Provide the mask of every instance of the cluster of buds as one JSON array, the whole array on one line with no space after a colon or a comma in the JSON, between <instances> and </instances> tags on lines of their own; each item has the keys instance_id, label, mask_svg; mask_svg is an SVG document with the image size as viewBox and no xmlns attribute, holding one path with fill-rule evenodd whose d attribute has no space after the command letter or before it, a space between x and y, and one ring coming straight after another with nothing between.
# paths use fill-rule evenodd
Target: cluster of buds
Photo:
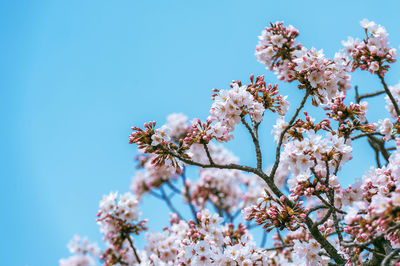
<instances>
[{"instance_id":1,"label":"cluster of buds","mask_svg":"<svg viewBox=\"0 0 400 266\"><path fill-rule=\"evenodd\" d=\"M199 223L197 223L192 220L188 221L189 229L187 235L191 242L195 242L204 240L207 235L215 230L215 235L213 236L218 239L222 239L222 232L216 232L217 228L223 220L219 215L215 214L211 215L208 209L204 209L196 214L196 217Z\"/></svg>"},{"instance_id":2,"label":"cluster of buds","mask_svg":"<svg viewBox=\"0 0 400 266\"><path fill-rule=\"evenodd\" d=\"M359 130L363 132L368 133L375 132L378 126L374 123L364 123L366 120L366 113L368 109L368 105L367 102L362 102L358 104L350 102L349 106L345 106L344 99L346 97L337 97L331 101L327 107L323 107L323 109L329 111L325 114L333 120L338 121L339 125L338 132L337 132L339 136L343 136L347 138L355 131L353 130Z\"/></svg>"},{"instance_id":3,"label":"cluster of buds","mask_svg":"<svg viewBox=\"0 0 400 266\"><path fill-rule=\"evenodd\" d=\"M362 187L363 191L363 198L368 201L371 201L372 198L379 193L382 194L386 194L396 189L396 187L395 183L397 179L392 175L392 173L391 169L388 169L384 171L379 171L379 178L372 180L365 181Z\"/></svg>"},{"instance_id":4,"label":"cluster of buds","mask_svg":"<svg viewBox=\"0 0 400 266\"><path fill-rule=\"evenodd\" d=\"M289 102L286 100L287 96L279 95L278 85L276 83L275 85L269 84L267 86L264 80L264 75L260 76L257 76L254 81L254 75L251 75L250 78L251 83L247 86L247 90L253 95L254 99L264 105L265 110L269 110L275 113L276 112L281 116L285 116L285 115L289 108Z\"/></svg>"},{"instance_id":5,"label":"cluster of buds","mask_svg":"<svg viewBox=\"0 0 400 266\"><path fill-rule=\"evenodd\" d=\"M132 222L128 222L119 218L108 215L106 217L97 219L100 222L105 222L112 226L114 230L118 230L118 233L114 232L109 232L105 237L110 245L101 255L100 258L106 265L114 265L119 263L123 264L131 261L138 262L134 254L132 248L130 244L131 241L130 236L132 234L138 235L142 232L147 230L146 224L147 220L146 219L136 223Z\"/></svg>"},{"instance_id":6,"label":"cluster of buds","mask_svg":"<svg viewBox=\"0 0 400 266\"><path fill-rule=\"evenodd\" d=\"M233 223L229 223L227 227L226 231L223 232L224 237L229 239L229 244L231 245L235 245L240 243L240 241L242 238L247 232L247 227L241 223L239 223L236 229Z\"/></svg>"},{"instance_id":7,"label":"cluster of buds","mask_svg":"<svg viewBox=\"0 0 400 266\"><path fill-rule=\"evenodd\" d=\"M158 188L167 182L177 179L182 172L182 169L176 169L170 166L166 165L156 167L152 164L153 158L157 155L151 154L140 154L134 159L138 162L137 169L143 169L143 171L138 171L136 174L134 179L132 180L131 189L139 199L143 194L147 193L154 188Z\"/></svg>"},{"instance_id":8,"label":"cluster of buds","mask_svg":"<svg viewBox=\"0 0 400 266\"><path fill-rule=\"evenodd\" d=\"M176 158L173 154L175 153L180 156L187 159L189 157L184 151L188 149L189 147L183 145L183 141L179 141L178 145L170 141L169 133L170 129L165 125L158 129L155 129L156 121L144 123L145 130L138 127L132 127L133 132L129 137L129 144L137 143L139 149L143 150L144 153L148 153L156 155L152 160L152 164L156 166L161 166L165 165L170 166L180 170L180 166Z\"/></svg>"},{"instance_id":9,"label":"cluster of buds","mask_svg":"<svg viewBox=\"0 0 400 266\"><path fill-rule=\"evenodd\" d=\"M396 49L389 46L388 39L388 34L383 26L378 25L374 22L365 19L359 23L365 30L366 38L361 41L358 39L354 40L353 38L349 37L347 41L342 42L346 49L346 52L350 55L353 60L352 65L352 72L358 68L362 70L367 70L371 73L376 73L382 76L388 71L390 63L394 63L396 60L397 53Z\"/></svg>"},{"instance_id":10,"label":"cluster of buds","mask_svg":"<svg viewBox=\"0 0 400 266\"><path fill-rule=\"evenodd\" d=\"M220 127L212 125L212 121L210 120L203 122L199 119L193 119L191 123L191 127L189 131L184 140L184 143L188 146L195 144L208 144L213 138L220 142L225 142L229 140L233 136L231 136L226 128L222 126Z\"/></svg>"},{"instance_id":11,"label":"cluster of buds","mask_svg":"<svg viewBox=\"0 0 400 266\"><path fill-rule=\"evenodd\" d=\"M350 103L348 108L344 103L344 101L345 97L336 97L330 104L329 102L329 107L323 107L323 109L329 111L327 114L328 117L343 124L346 119L356 119L362 122L365 122L366 118L366 113L368 109L368 103L366 102L362 102L358 104L352 103Z\"/></svg>"},{"instance_id":12,"label":"cluster of buds","mask_svg":"<svg viewBox=\"0 0 400 266\"><path fill-rule=\"evenodd\" d=\"M279 230L287 229L291 231L297 230L299 227L303 227L306 216L303 206L300 206L304 203L297 198L292 207L292 203L284 196L282 196L278 199L271 197L268 191L265 191L265 196L259 199L259 203L255 206L248 207L243 210L244 216L246 220L250 221L254 219L257 225L262 225L266 232L270 232L273 228L277 228Z\"/></svg>"},{"instance_id":13,"label":"cluster of buds","mask_svg":"<svg viewBox=\"0 0 400 266\"><path fill-rule=\"evenodd\" d=\"M363 244L353 248L353 252L362 253L368 245L372 244L383 243L383 240L390 241L390 245L394 248L400 248L400 188L398 179L393 174L392 168L398 166L398 157L395 156L390 158L390 162L387 167L375 169L368 172L364 178L361 186L362 190L361 198L357 199L356 204L349 208L344 220L347 224L343 231L348 234L358 243Z\"/></svg>"},{"instance_id":14,"label":"cluster of buds","mask_svg":"<svg viewBox=\"0 0 400 266\"><path fill-rule=\"evenodd\" d=\"M322 177L315 177L312 181L311 179L311 175L303 174L303 175L298 175L296 185L290 189L290 191L293 195L300 196L304 196L319 195L324 194L329 191L329 185L327 185L326 179Z\"/></svg>"},{"instance_id":15,"label":"cluster of buds","mask_svg":"<svg viewBox=\"0 0 400 266\"><path fill-rule=\"evenodd\" d=\"M305 116L305 120L300 119L297 119L293 126L287 131L287 139L296 140L300 140L300 141L304 139L303 133L308 131L312 131L316 133L320 130L324 130L328 132L334 132L330 124L330 120L328 119L324 119L317 123L315 123L315 119L313 117L309 116L307 112L304 112Z\"/></svg>"}]
</instances>

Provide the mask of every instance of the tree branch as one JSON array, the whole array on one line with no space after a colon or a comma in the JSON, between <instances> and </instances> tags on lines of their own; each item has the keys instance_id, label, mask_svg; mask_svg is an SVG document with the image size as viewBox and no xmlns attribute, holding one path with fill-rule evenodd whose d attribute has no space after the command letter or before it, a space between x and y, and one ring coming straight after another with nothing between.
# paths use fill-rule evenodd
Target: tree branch
<instances>
[{"instance_id":1,"label":"tree branch","mask_svg":"<svg viewBox=\"0 0 400 266\"><path fill-rule=\"evenodd\" d=\"M368 98L380 95L386 92L384 91L386 90L382 90L380 91L379 91L371 93L364 94L357 97L357 100L358 102L365 98Z\"/></svg>"},{"instance_id":2,"label":"tree branch","mask_svg":"<svg viewBox=\"0 0 400 266\"><path fill-rule=\"evenodd\" d=\"M280 152L284 137L284 136L288 130L292 127L301 109L303 108L310 93L308 89L307 89L305 94L298 108L296 109L295 113L292 117L288 124L288 125L281 133L276 151L276 157L275 162L268 178L273 180L278 167L280 162Z\"/></svg>"},{"instance_id":3,"label":"tree branch","mask_svg":"<svg viewBox=\"0 0 400 266\"><path fill-rule=\"evenodd\" d=\"M161 188L160 186L159 191L160 189L162 199L166 202L167 206L169 207L171 211L177 214L180 220L185 220L181 214L179 212L173 205L172 203L167 196L162 186Z\"/></svg>"},{"instance_id":4,"label":"tree branch","mask_svg":"<svg viewBox=\"0 0 400 266\"><path fill-rule=\"evenodd\" d=\"M183 167L183 170L181 175L182 179L183 186L184 188L184 192L186 197L188 201L189 206L193 216L194 220L198 223L199 223L197 216L197 212L195 206L193 205L191 195L188 187L186 184L186 180L185 167Z\"/></svg>"},{"instance_id":5,"label":"tree branch","mask_svg":"<svg viewBox=\"0 0 400 266\"><path fill-rule=\"evenodd\" d=\"M378 72L378 76L381 81L382 84L384 88L386 93L390 99L394 107L395 111L398 117L399 115L400 117L400 110L398 105L394 97L390 91L390 90L387 85L385 81L383 76L379 73Z\"/></svg>"},{"instance_id":6,"label":"tree branch","mask_svg":"<svg viewBox=\"0 0 400 266\"><path fill-rule=\"evenodd\" d=\"M257 161L257 170L258 168L261 172L262 170L262 156L259 142L258 137L258 132L257 134L258 129L258 125L256 123L254 126L254 132L246 121L244 117L240 117L242 122L245 126L250 134L252 138L253 143L254 143Z\"/></svg>"},{"instance_id":7,"label":"tree branch","mask_svg":"<svg viewBox=\"0 0 400 266\"><path fill-rule=\"evenodd\" d=\"M129 242L130 246L132 249L134 253L136 259L139 265L140 263L141 265L141 261L134 246L133 242L129 235L128 234L127 238Z\"/></svg>"}]
</instances>

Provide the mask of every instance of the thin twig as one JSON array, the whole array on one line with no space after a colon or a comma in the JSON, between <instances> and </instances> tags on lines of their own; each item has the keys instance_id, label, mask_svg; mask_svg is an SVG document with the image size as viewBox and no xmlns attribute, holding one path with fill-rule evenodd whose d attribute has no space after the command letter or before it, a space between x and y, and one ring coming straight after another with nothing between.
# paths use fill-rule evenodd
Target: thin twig
<instances>
[{"instance_id":1,"label":"thin twig","mask_svg":"<svg viewBox=\"0 0 400 266\"><path fill-rule=\"evenodd\" d=\"M163 188L164 187L160 187L159 189L161 193L162 198L166 203L168 207L169 207L171 211L177 214L180 220L186 220L183 217L176 208L175 208L170 200L166 194Z\"/></svg>"},{"instance_id":2,"label":"thin twig","mask_svg":"<svg viewBox=\"0 0 400 266\"><path fill-rule=\"evenodd\" d=\"M352 137L351 139L354 140L365 136L369 136L378 135L382 136L384 135L378 132L370 132L368 133L362 133L358 135Z\"/></svg>"},{"instance_id":3,"label":"thin twig","mask_svg":"<svg viewBox=\"0 0 400 266\"><path fill-rule=\"evenodd\" d=\"M186 169L184 166L183 169L181 176L184 189L184 192L186 197L188 201L189 206L193 216L194 220L198 223L199 223L197 216L197 212L195 206L193 205L191 195L188 187L186 184L186 175L185 171Z\"/></svg>"},{"instance_id":4,"label":"thin twig","mask_svg":"<svg viewBox=\"0 0 400 266\"><path fill-rule=\"evenodd\" d=\"M314 223L313 227L317 228L320 225L326 222L331 215L333 211L332 209L329 209L325 216L319 221L315 223Z\"/></svg>"},{"instance_id":5,"label":"thin twig","mask_svg":"<svg viewBox=\"0 0 400 266\"><path fill-rule=\"evenodd\" d=\"M288 245L284 245L270 248L264 249L264 251L272 251L286 248L295 246L292 244L286 244Z\"/></svg>"},{"instance_id":6,"label":"thin twig","mask_svg":"<svg viewBox=\"0 0 400 266\"><path fill-rule=\"evenodd\" d=\"M178 194L181 194L181 191L177 188L169 181L165 183L167 183L167 184L171 189L173 191Z\"/></svg>"},{"instance_id":7,"label":"thin twig","mask_svg":"<svg viewBox=\"0 0 400 266\"><path fill-rule=\"evenodd\" d=\"M135 256L138 263L139 264L141 264L141 261L134 246L133 242L129 235L128 234L127 238L131 247L133 251Z\"/></svg>"},{"instance_id":8,"label":"thin twig","mask_svg":"<svg viewBox=\"0 0 400 266\"><path fill-rule=\"evenodd\" d=\"M372 92L374 93L369 93L358 96L358 102L365 98L368 98L380 95L386 92L384 91L386 90L380 90L382 91Z\"/></svg>"},{"instance_id":9,"label":"thin twig","mask_svg":"<svg viewBox=\"0 0 400 266\"><path fill-rule=\"evenodd\" d=\"M294 114L289 122L287 127L281 132L278 144L276 150L276 157L275 162L270 173L269 178L273 180L278 167L280 162L280 152L284 137L284 136L288 130L292 127L300 111L304 106L310 93L309 89L307 89L305 94L299 106L296 110Z\"/></svg>"},{"instance_id":10,"label":"thin twig","mask_svg":"<svg viewBox=\"0 0 400 266\"><path fill-rule=\"evenodd\" d=\"M312 212L322 209L328 208L328 207L324 205L320 205L309 209L307 213L306 214L307 216L311 214Z\"/></svg>"},{"instance_id":11,"label":"thin twig","mask_svg":"<svg viewBox=\"0 0 400 266\"><path fill-rule=\"evenodd\" d=\"M214 163L214 162L209 151L208 147L206 143L203 143L203 146L205 150L207 156L209 160L209 162L212 166Z\"/></svg>"},{"instance_id":12,"label":"thin twig","mask_svg":"<svg viewBox=\"0 0 400 266\"><path fill-rule=\"evenodd\" d=\"M257 162L257 169L262 170L262 156L259 142L257 133L258 125L255 125L254 128L254 132L246 121L244 117L241 117L241 120L250 134L255 147L256 156Z\"/></svg>"},{"instance_id":13,"label":"thin twig","mask_svg":"<svg viewBox=\"0 0 400 266\"><path fill-rule=\"evenodd\" d=\"M264 247L266 243L267 235L266 231L264 230L260 246L262 249Z\"/></svg>"}]
</instances>

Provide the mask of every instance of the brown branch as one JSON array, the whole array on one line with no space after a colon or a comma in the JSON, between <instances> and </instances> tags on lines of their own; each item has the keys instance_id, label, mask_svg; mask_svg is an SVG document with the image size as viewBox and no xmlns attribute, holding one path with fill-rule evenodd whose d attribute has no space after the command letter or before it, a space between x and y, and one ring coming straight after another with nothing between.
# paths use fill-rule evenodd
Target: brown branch
<instances>
[{"instance_id":1,"label":"brown branch","mask_svg":"<svg viewBox=\"0 0 400 266\"><path fill-rule=\"evenodd\" d=\"M183 170L181 175L182 179L182 181L184 188L185 195L188 201L189 206L195 221L198 223L199 223L197 216L197 212L195 206L193 205L191 195L188 187L186 184L186 180L185 167L183 167Z\"/></svg>"},{"instance_id":2,"label":"brown branch","mask_svg":"<svg viewBox=\"0 0 400 266\"><path fill-rule=\"evenodd\" d=\"M196 166L204 168L208 168L227 169L234 169L253 173L257 175L263 174L257 169L252 167L239 165L237 164L230 164L224 165L213 163L205 164L197 162L194 161L183 157L178 154L167 149L163 149L163 151L176 158L187 164Z\"/></svg>"},{"instance_id":3,"label":"brown branch","mask_svg":"<svg viewBox=\"0 0 400 266\"><path fill-rule=\"evenodd\" d=\"M380 91L379 91L371 93L363 94L358 96L357 98L357 102L360 102L362 99L367 98L368 98L380 95L386 92L384 91L386 90L382 90Z\"/></svg>"},{"instance_id":4,"label":"brown branch","mask_svg":"<svg viewBox=\"0 0 400 266\"><path fill-rule=\"evenodd\" d=\"M167 196L162 186L161 188L160 186L159 191L160 189L162 199L166 202L167 206L169 207L171 211L177 214L180 220L185 220L181 214L179 212L173 205L172 203Z\"/></svg>"},{"instance_id":5,"label":"brown branch","mask_svg":"<svg viewBox=\"0 0 400 266\"><path fill-rule=\"evenodd\" d=\"M390 154L389 153L385 148L384 145L385 144L383 140L381 139L379 139L373 136L368 136L368 140L371 147L375 150L379 150L380 152L387 162L389 161Z\"/></svg>"},{"instance_id":6,"label":"brown branch","mask_svg":"<svg viewBox=\"0 0 400 266\"><path fill-rule=\"evenodd\" d=\"M295 246L292 244L286 244L288 245L284 245L270 248L264 249L264 251L272 251L286 248Z\"/></svg>"},{"instance_id":7,"label":"brown branch","mask_svg":"<svg viewBox=\"0 0 400 266\"><path fill-rule=\"evenodd\" d=\"M241 120L250 134L252 138L252 140L254 144L256 154L257 164L257 170L258 168L261 172L262 170L262 156L259 142L258 137L258 124L254 124L254 132L246 121L244 117L241 117Z\"/></svg>"},{"instance_id":8,"label":"brown branch","mask_svg":"<svg viewBox=\"0 0 400 266\"><path fill-rule=\"evenodd\" d=\"M284 136L288 130L292 127L300 111L304 106L310 93L309 89L307 89L305 94L299 106L296 110L294 114L289 122L287 127L281 132L278 144L276 150L276 157L275 162L268 178L273 180L278 167L280 162L280 152L284 137Z\"/></svg>"},{"instance_id":9,"label":"brown branch","mask_svg":"<svg viewBox=\"0 0 400 266\"><path fill-rule=\"evenodd\" d=\"M337 264L343 265L347 262L346 261L338 252L334 246L325 238L322 235L318 228L314 227L313 224L312 220L308 217L306 217L306 224L310 232L316 241L326 250L329 255Z\"/></svg>"},{"instance_id":10,"label":"brown branch","mask_svg":"<svg viewBox=\"0 0 400 266\"><path fill-rule=\"evenodd\" d=\"M393 251L386 256L382 262L381 266L389 266L392 259L393 258L397 255L399 255L400 251L400 249L394 249Z\"/></svg>"},{"instance_id":11,"label":"brown branch","mask_svg":"<svg viewBox=\"0 0 400 266\"><path fill-rule=\"evenodd\" d=\"M384 88L386 93L390 99L393 105L396 112L397 116L400 116L400 110L394 97L390 91L390 90L387 85L385 81L383 76L379 73L378 72L378 76L381 81L382 84Z\"/></svg>"},{"instance_id":12,"label":"brown branch","mask_svg":"<svg viewBox=\"0 0 400 266\"><path fill-rule=\"evenodd\" d=\"M139 264L141 264L141 261L139 257L132 241L132 240L128 234L127 238L129 242L130 246L131 247L133 251L135 256L138 263Z\"/></svg>"},{"instance_id":13,"label":"brown branch","mask_svg":"<svg viewBox=\"0 0 400 266\"><path fill-rule=\"evenodd\" d=\"M209 151L208 147L206 143L203 143L203 146L205 150L207 156L209 160L210 165L211 164L214 164L214 162Z\"/></svg>"},{"instance_id":14,"label":"brown branch","mask_svg":"<svg viewBox=\"0 0 400 266\"><path fill-rule=\"evenodd\" d=\"M324 205L320 205L309 209L306 214L308 216L313 212L319 210L319 209L323 209L328 208L328 207Z\"/></svg>"},{"instance_id":15,"label":"brown branch","mask_svg":"<svg viewBox=\"0 0 400 266\"><path fill-rule=\"evenodd\" d=\"M333 209L329 209L325 216L319 221L315 223L314 223L313 227L317 228L320 225L326 222L331 215L333 211L331 210Z\"/></svg>"},{"instance_id":16,"label":"brown branch","mask_svg":"<svg viewBox=\"0 0 400 266\"><path fill-rule=\"evenodd\" d=\"M172 191L178 194L179 194L182 192L177 188L169 181L165 183L170 187L170 188Z\"/></svg>"},{"instance_id":17,"label":"brown branch","mask_svg":"<svg viewBox=\"0 0 400 266\"><path fill-rule=\"evenodd\" d=\"M352 137L351 140L354 140L365 136L369 136L378 135L382 136L384 135L378 132L370 132L368 133L362 133L358 135Z\"/></svg>"}]
</instances>

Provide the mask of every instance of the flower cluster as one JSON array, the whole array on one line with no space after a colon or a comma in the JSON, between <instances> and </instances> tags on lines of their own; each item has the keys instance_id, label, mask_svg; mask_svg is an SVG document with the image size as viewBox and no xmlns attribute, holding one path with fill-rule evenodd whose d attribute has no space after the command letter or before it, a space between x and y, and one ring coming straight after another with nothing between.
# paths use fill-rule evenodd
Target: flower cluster
<instances>
[{"instance_id":1,"label":"flower cluster","mask_svg":"<svg viewBox=\"0 0 400 266\"><path fill-rule=\"evenodd\" d=\"M247 114L250 114L251 119L256 122L261 122L265 108L261 102L254 100L253 95L248 90L248 86L241 86L241 82L233 82L231 85L232 89L228 90L219 90L217 95L214 96L214 102L210 111L210 120L215 121L213 128L213 134L217 137L223 136L220 134L228 134L233 131L235 126L240 123L242 118Z\"/></svg>"},{"instance_id":2,"label":"flower cluster","mask_svg":"<svg viewBox=\"0 0 400 266\"><path fill-rule=\"evenodd\" d=\"M138 201L134 195L130 193L126 193L120 196L118 202L117 199L118 193L111 193L108 195L104 195L102 200L100 202L98 216L97 220L100 227L100 231L104 236L104 240L109 244L109 248L104 251L100 258L107 265L113 265L117 263L126 263L130 264L139 262L138 256L133 254L136 250L132 249L133 243L130 237L130 234L138 234L147 229L145 225L147 220L138 221L139 216Z\"/></svg>"},{"instance_id":3,"label":"flower cluster","mask_svg":"<svg viewBox=\"0 0 400 266\"><path fill-rule=\"evenodd\" d=\"M82 238L76 234L67 246L70 252L74 255L66 259L61 259L59 263L62 266L72 266L76 265L87 266L95 266L95 260L93 259L100 255L100 250L96 243L89 242L87 238Z\"/></svg>"},{"instance_id":4,"label":"flower cluster","mask_svg":"<svg viewBox=\"0 0 400 266\"><path fill-rule=\"evenodd\" d=\"M295 140L284 145L284 150L282 156L284 163L292 174L294 179L289 180L289 186L294 191L299 191L295 186L308 182L311 175L320 172L325 178L327 173L334 173L340 164L344 163L351 159L351 154L352 148L350 145L350 141L336 135L331 134L330 132L326 133L326 138L324 138L320 135L315 133L312 129L305 132L306 137L301 140ZM302 187L299 192L306 192L306 188ZM322 183L323 179L318 182Z\"/></svg>"},{"instance_id":5,"label":"flower cluster","mask_svg":"<svg viewBox=\"0 0 400 266\"><path fill-rule=\"evenodd\" d=\"M394 63L396 60L397 53L396 49L389 46L388 38L388 34L383 26L375 24L375 22L364 19L360 23L365 30L366 38L362 40L350 38L349 36L347 41L343 41L342 43L345 47L345 51L353 58L352 67L353 71L358 68L362 70L367 70L371 73L376 73L382 76L388 71L390 63Z\"/></svg>"},{"instance_id":6,"label":"flower cluster","mask_svg":"<svg viewBox=\"0 0 400 266\"><path fill-rule=\"evenodd\" d=\"M250 206L244 209L243 213L246 220L255 220L258 225L263 225L263 228L268 232L274 228L278 228L280 230L287 229L291 231L297 230L300 227L304 226L304 222L306 215L302 206L303 202L297 200L294 206L290 206L289 201L285 196L281 196L279 200L275 198L270 196L268 191L265 190L264 196L258 200L260 202L254 206Z\"/></svg>"},{"instance_id":7,"label":"flower cluster","mask_svg":"<svg viewBox=\"0 0 400 266\"><path fill-rule=\"evenodd\" d=\"M295 41L296 38L299 34L298 30L290 25L287 27L283 26L283 22L277 22L274 24L271 23L271 27L266 27L259 38L259 42L256 48L255 54L259 62L264 63L267 67L278 75L278 79L284 80L290 82L296 79L296 74L292 68L292 53L297 50L300 50L302 46Z\"/></svg>"},{"instance_id":8,"label":"flower cluster","mask_svg":"<svg viewBox=\"0 0 400 266\"><path fill-rule=\"evenodd\" d=\"M155 155L152 154L148 156L143 155L136 157L139 163L138 167L143 169L143 171L137 171L135 177L132 181L131 185L131 189L137 197L141 197L145 193L149 192L151 189L160 187L163 183L168 182L174 180L178 177L180 172L172 166L168 165L161 165L155 168L152 162L154 159Z\"/></svg>"},{"instance_id":9,"label":"flower cluster","mask_svg":"<svg viewBox=\"0 0 400 266\"><path fill-rule=\"evenodd\" d=\"M380 168L374 168L368 171L364 176L361 182L356 183L354 186L343 191L343 198L350 198L347 202L349 207L346 216L343 218L347 225L345 232L351 236L353 241L360 243L355 250L357 255L369 248L368 246L377 241L383 245L388 240L393 248L400 248L400 166L400 151L398 150L391 155L388 166ZM347 252L355 251L347 249Z\"/></svg>"},{"instance_id":10,"label":"flower cluster","mask_svg":"<svg viewBox=\"0 0 400 266\"><path fill-rule=\"evenodd\" d=\"M188 148L182 145L182 141L180 141L178 146L171 141L170 133L171 131L169 127L165 125L158 129L155 129L156 122L152 122L146 123L144 125L145 130L138 127L132 127L133 133L129 137L129 143L136 143L138 147L142 152L155 155L152 160L152 164L155 166L161 166L165 165L180 169L180 165L176 159L173 155L173 153L177 153L184 158L188 158L184 151L188 149Z\"/></svg>"},{"instance_id":11,"label":"flower cluster","mask_svg":"<svg viewBox=\"0 0 400 266\"><path fill-rule=\"evenodd\" d=\"M242 191L240 187L240 172L236 170L225 170L205 169L201 171L199 180L191 185L191 196L195 205L205 208L205 203L210 202L218 209L227 213L230 213L237 208L240 199L242 195Z\"/></svg>"},{"instance_id":12,"label":"flower cluster","mask_svg":"<svg viewBox=\"0 0 400 266\"><path fill-rule=\"evenodd\" d=\"M309 50L296 42L295 39L299 34L297 30L291 26L285 28L282 22L277 22L263 31L256 49L257 60L266 65L270 70L274 70L278 75L278 78L290 82L297 80L300 82L299 88L307 88L312 94L318 97L312 101L316 105L319 103L326 103L337 95L339 91L347 91L350 87L350 77L348 73L348 68L349 62L344 54L340 53L336 54L333 61L324 57L322 50L317 51L315 48Z\"/></svg>"}]
</instances>

